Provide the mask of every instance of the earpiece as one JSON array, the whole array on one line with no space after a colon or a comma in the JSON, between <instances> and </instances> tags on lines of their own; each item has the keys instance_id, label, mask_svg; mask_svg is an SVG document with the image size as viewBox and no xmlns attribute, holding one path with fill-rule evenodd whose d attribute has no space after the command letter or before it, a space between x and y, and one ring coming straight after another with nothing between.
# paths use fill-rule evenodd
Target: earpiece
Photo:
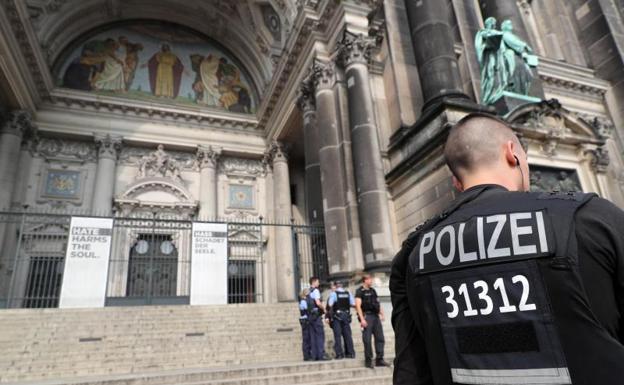
<instances>
[{"instance_id":1,"label":"earpiece","mask_svg":"<svg viewBox=\"0 0 624 385\"><path fill-rule=\"evenodd\" d=\"M514 157L516 161L516 167L519 169L521 177L522 183L522 189L525 191L527 191L525 187L524 178L524 174L522 169L520 166L520 162L517 156L515 154Z\"/></svg>"}]
</instances>

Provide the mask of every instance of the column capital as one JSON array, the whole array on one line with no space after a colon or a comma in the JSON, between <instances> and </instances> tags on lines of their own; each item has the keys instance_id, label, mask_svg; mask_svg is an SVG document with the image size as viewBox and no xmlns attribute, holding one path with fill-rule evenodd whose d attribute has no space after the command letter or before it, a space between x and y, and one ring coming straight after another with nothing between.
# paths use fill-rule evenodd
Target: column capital
<instances>
[{"instance_id":1,"label":"column capital","mask_svg":"<svg viewBox=\"0 0 624 385\"><path fill-rule=\"evenodd\" d=\"M108 134L94 134L94 139L98 153L98 159L103 158L107 158L111 159L116 160L118 156L122 146L122 137Z\"/></svg>"},{"instance_id":2,"label":"column capital","mask_svg":"<svg viewBox=\"0 0 624 385\"><path fill-rule=\"evenodd\" d=\"M288 162L288 153L290 146L286 143L279 141L275 140L271 142L271 143L265 154L264 162L270 164L268 165L272 165L278 162Z\"/></svg>"},{"instance_id":3,"label":"column capital","mask_svg":"<svg viewBox=\"0 0 624 385\"><path fill-rule=\"evenodd\" d=\"M21 137L25 135L29 135L37 129L35 125L32 120L32 116L29 111L23 110L14 110L9 113L6 120L0 128L0 133L5 134L10 134L15 135Z\"/></svg>"},{"instance_id":4,"label":"column capital","mask_svg":"<svg viewBox=\"0 0 624 385\"><path fill-rule=\"evenodd\" d=\"M300 85L298 92L297 105L301 110L304 114L308 112L314 111L316 107L315 103L315 99L314 76L314 71L312 67Z\"/></svg>"},{"instance_id":5,"label":"column capital","mask_svg":"<svg viewBox=\"0 0 624 385\"><path fill-rule=\"evenodd\" d=\"M323 61L319 59L315 58L313 62L312 68L312 72L311 76L314 86L315 92L324 89L328 89L332 88L335 83L337 79L337 75L334 60Z\"/></svg>"},{"instance_id":6,"label":"column capital","mask_svg":"<svg viewBox=\"0 0 624 385\"><path fill-rule=\"evenodd\" d=\"M207 167L216 168L218 160L221 155L222 149L218 147L208 146L199 145L196 154L198 164L200 169L206 168Z\"/></svg>"},{"instance_id":7,"label":"column capital","mask_svg":"<svg viewBox=\"0 0 624 385\"><path fill-rule=\"evenodd\" d=\"M337 43L336 50L338 57L338 63L345 68L356 63L367 65L371 57L371 53L374 48L379 46L381 34L376 38L370 37L363 34L355 34L346 30L345 29L342 39Z\"/></svg>"}]
</instances>

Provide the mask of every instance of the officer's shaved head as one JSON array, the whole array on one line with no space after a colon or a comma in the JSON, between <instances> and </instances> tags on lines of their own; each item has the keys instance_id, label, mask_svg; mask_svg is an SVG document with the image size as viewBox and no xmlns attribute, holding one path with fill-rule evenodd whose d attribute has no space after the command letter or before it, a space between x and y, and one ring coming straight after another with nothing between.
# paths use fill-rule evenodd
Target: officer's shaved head
<instances>
[{"instance_id":1,"label":"officer's shaved head","mask_svg":"<svg viewBox=\"0 0 624 385\"><path fill-rule=\"evenodd\" d=\"M494 116L482 113L472 113L461 119L450 131L444 149L444 154L447 164L457 179L462 180L467 173L474 172L479 169L488 167L501 160L502 149L508 141L513 141L519 148L521 145L516 135L506 122Z\"/></svg>"}]
</instances>

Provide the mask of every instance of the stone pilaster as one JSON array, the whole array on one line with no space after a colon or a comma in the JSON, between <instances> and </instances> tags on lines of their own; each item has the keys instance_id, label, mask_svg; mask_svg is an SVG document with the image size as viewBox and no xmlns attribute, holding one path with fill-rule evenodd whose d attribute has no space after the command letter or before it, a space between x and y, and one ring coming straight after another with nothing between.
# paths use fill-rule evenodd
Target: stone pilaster
<instances>
[{"instance_id":1,"label":"stone pilaster","mask_svg":"<svg viewBox=\"0 0 624 385\"><path fill-rule=\"evenodd\" d=\"M333 61L323 62L316 60L313 69L314 76L316 113L319 139L319 157L327 251L330 276L341 277L349 275L353 270L362 265L362 255L358 215L356 209L352 210L349 203L349 196L354 194L349 188L349 176L345 157L350 156L349 139L344 137L342 130L342 121L337 90L337 69Z\"/></svg>"},{"instance_id":2,"label":"stone pilaster","mask_svg":"<svg viewBox=\"0 0 624 385\"><path fill-rule=\"evenodd\" d=\"M199 215L199 220L215 220L218 215L218 197L217 193L218 187L217 172L218 160L221 153L221 149L210 146L205 147L200 145L197 151L197 156L200 172Z\"/></svg>"},{"instance_id":3,"label":"stone pilaster","mask_svg":"<svg viewBox=\"0 0 624 385\"><path fill-rule=\"evenodd\" d=\"M27 111L20 110L10 112L8 118L0 128L0 210L5 209L9 209L19 167L16 167L19 161L22 138L35 130L31 116Z\"/></svg>"},{"instance_id":4,"label":"stone pilaster","mask_svg":"<svg viewBox=\"0 0 624 385\"><path fill-rule=\"evenodd\" d=\"M36 128L29 113L22 110L9 112L6 120L0 129L0 210L21 210L21 206L24 202L25 191L32 158L32 147L36 140ZM8 296L9 284L13 270L13 261L17 241L18 227L17 223L0 223L0 301Z\"/></svg>"},{"instance_id":5,"label":"stone pilaster","mask_svg":"<svg viewBox=\"0 0 624 385\"><path fill-rule=\"evenodd\" d=\"M307 76L304 80L299 89L299 96L297 104L302 112L303 116L304 148L305 160L305 193L308 222L312 224L319 223L323 223L323 213L321 183L321 175L319 159L319 137L318 128L316 122L316 110L313 80L311 76Z\"/></svg>"},{"instance_id":6,"label":"stone pilaster","mask_svg":"<svg viewBox=\"0 0 624 385\"><path fill-rule=\"evenodd\" d=\"M423 110L426 111L440 103L444 98L455 98L464 99L468 98L463 92L457 59L454 50L454 40L450 18L449 1L421 0L405 0L413 47L422 87L424 102Z\"/></svg>"},{"instance_id":7,"label":"stone pilaster","mask_svg":"<svg viewBox=\"0 0 624 385\"><path fill-rule=\"evenodd\" d=\"M369 77L368 64L372 48L376 46L377 40L360 35L356 35L346 32L338 47L338 52L341 63L345 69L348 97L349 119L359 217L362 246L366 267L370 268L389 263L393 256L391 228L388 201L374 109Z\"/></svg>"},{"instance_id":8,"label":"stone pilaster","mask_svg":"<svg viewBox=\"0 0 624 385\"><path fill-rule=\"evenodd\" d=\"M277 141L272 143L268 151L268 161L272 165L273 173L274 220L278 223L290 223L292 216L292 204L290 192L290 182L288 165L287 150L286 146L282 143ZM290 301L296 298L294 276L293 253L293 244L291 228L287 226L277 226L275 229L275 239L277 290L277 297L278 301Z\"/></svg>"},{"instance_id":9,"label":"stone pilaster","mask_svg":"<svg viewBox=\"0 0 624 385\"><path fill-rule=\"evenodd\" d=\"M92 204L92 213L95 215L108 216L112 214L112 209L114 190L116 175L116 163L122 143L122 138L118 136L105 135L95 134L95 141L98 154L98 158L93 199Z\"/></svg>"}]
</instances>

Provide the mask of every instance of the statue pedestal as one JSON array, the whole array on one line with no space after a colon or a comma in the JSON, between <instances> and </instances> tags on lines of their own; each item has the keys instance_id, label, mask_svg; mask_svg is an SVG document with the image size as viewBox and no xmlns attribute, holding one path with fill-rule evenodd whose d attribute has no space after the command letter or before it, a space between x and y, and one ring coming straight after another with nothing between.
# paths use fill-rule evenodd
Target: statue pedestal
<instances>
[{"instance_id":1,"label":"statue pedestal","mask_svg":"<svg viewBox=\"0 0 624 385\"><path fill-rule=\"evenodd\" d=\"M504 116L519 106L524 104L540 102L542 100L539 98L526 95L517 94L512 92L504 91L503 96L496 101L493 105L498 115Z\"/></svg>"}]
</instances>

